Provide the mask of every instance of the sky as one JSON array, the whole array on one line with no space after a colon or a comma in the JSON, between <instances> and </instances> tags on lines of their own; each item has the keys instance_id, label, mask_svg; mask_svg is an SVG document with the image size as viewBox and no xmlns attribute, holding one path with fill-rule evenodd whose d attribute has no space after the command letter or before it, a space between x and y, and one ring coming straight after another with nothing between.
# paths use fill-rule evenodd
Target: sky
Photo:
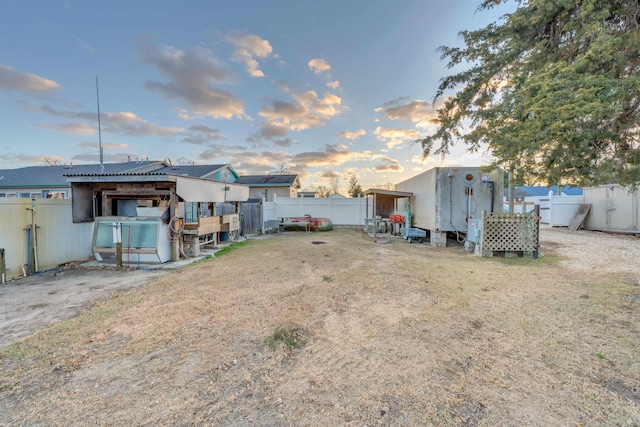
<instances>
[{"instance_id":1,"label":"sky","mask_svg":"<svg viewBox=\"0 0 640 427\"><path fill-rule=\"evenodd\" d=\"M491 161L488 152L470 153L457 143L449 156L423 159L421 145L414 141L436 130L431 120L442 100L433 100L440 80L451 73L438 48L442 46L463 46L459 31L482 28L514 8L510 3L488 11L476 11L480 0L313 0L206 1L138 0L0 0L0 170L34 165L99 163L102 144L104 163L141 160L166 160L176 164L230 164L240 175L278 173L284 169L299 175L304 190L337 182L345 191L349 177L355 176L363 189L394 184L437 166L480 166Z\"/></svg>"}]
</instances>

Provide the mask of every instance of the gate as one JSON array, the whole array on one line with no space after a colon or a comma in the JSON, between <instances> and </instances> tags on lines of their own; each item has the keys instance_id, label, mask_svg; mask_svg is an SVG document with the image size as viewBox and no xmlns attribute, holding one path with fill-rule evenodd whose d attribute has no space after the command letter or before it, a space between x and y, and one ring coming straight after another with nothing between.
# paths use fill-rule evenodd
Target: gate
<instances>
[{"instance_id":1,"label":"gate","mask_svg":"<svg viewBox=\"0 0 640 427\"><path fill-rule=\"evenodd\" d=\"M261 202L253 203L246 202L240 204L240 222L241 234L245 235L250 234L259 234L262 230Z\"/></svg>"}]
</instances>

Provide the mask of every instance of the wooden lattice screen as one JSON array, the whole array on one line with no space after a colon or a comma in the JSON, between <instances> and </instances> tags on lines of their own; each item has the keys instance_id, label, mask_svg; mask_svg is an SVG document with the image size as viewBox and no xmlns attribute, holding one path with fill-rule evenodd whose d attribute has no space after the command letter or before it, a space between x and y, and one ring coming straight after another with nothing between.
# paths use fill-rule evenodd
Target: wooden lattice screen
<instances>
[{"instance_id":1,"label":"wooden lattice screen","mask_svg":"<svg viewBox=\"0 0 640 427\"><path fill-rule=\"evenodd\" d=\"M540 216L534 213L525 214L519 213L515 214L503 213L485 213L483 214L482 251L505 252L519 252L532 253L536 256L539 246L539 230Z\"/></svg>"}]
</instances>

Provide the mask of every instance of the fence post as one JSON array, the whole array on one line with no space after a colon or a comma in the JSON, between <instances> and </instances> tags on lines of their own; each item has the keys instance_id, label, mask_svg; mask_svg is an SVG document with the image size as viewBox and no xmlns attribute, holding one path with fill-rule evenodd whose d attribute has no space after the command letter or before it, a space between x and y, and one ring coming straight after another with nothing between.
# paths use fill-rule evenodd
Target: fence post
<instances>
[{"instance_id":1,"label":"fence post","mask_svg":"<svg viewBox=\"0 0 640 427\"><path fill-rule=\"evenodd\" d=\"M535 230L536 228L536 244L533 251L533 257L534 259L538 259L539 253L540 241L539 237L540 221L540 206L535 204L533 212L535 216L536 225Z\"/></svg>"}]
</instances>

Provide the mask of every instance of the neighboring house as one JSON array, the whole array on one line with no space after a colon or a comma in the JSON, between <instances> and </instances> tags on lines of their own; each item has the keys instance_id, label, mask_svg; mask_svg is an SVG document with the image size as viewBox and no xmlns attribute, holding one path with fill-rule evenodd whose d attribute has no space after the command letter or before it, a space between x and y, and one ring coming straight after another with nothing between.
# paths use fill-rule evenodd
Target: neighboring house
<instances>
[{"instance_id":1,"label":"neighboring house","mask_svg":"<svg viewBox=\"0 0 640 427\"><path fill-rule=\"evenodd\" d=\"M249 197L259 199L263 198L267 201L273 201L276 194L277 197L292 198L298 197L298 189L300 186L298 175L288 175L250 175L238 177L235 183L247 185L250 193Z\"/></svg>"},{"instance_id":2,"label":"neighboring house","mask_svg":"<svg viewBox=\"0 0 640 427\"><path fill-rule=\"evenodd\" d=\"M33 166L21 168L0 170L0 197L35 198L58 198L67 199L71 197L71 191L70 186L65 175L74 174L108 174L131 173L146 173L167 165L161 161L129 161L118 163L107 163L102 165L98 164L47 166Z\"/></svg>"},{"instance_id":3,"label":"neighboring house","mask_svg":"<svg viewBox=\"0 0 640 427\"><path fill-rule=\"evenodd\" d=\"M186 176L210 180L218 182L224 182L233 183L237 181L238 177L238 173L228 164L220 164L216 165L171 165L153 170L153 173L168 174Z\"/></svg>"},{"instance_id":4,"label":"neighboring house","mask_svg":"<svg viewBox=\"0 0 640 427\"><path fill-rule=\"evenodd\" d=\"M339 193L336 192L329 195L328 198L337 199L344 199L347 198L343 195Z\"/></svg>"},{"instance_id":5,"label":"neighboring house","mask_svg":"<svg viewBox=\"0 0 640 427\"><path fill-rule=\"evenodd\" d=\"M145 173L178 175L204 179L220 182L234 183L238 177L237 173L229 164L207 165L169 165L163 161L129 161L118 163L106 163L101 166L96 164L53 166L34 166L22 168L0 170L0 197L37 198L59 198L66 199L71 198L71 187L67 179L67 175L80 175L84 174L99 175L128 174L138 174Z\"/></svg>"},{"instance_id":6,"label":"neighboring house","mask_svg":"<svg viewBox=\"0 0 640 427\"><path fill-rule=\"evenodd\" d=\"M517 202L522 202L524 199L528 194L523 190L519 187L514 188L514 201ZM503 191L503 201L508 203L509 199L509 190L510 189L506 188Z\"/></svg>"},{"instance_id":7,"label":"neighboring house","mask_svg":"<svg viewBox=\"0 0 640 427\"><path fill-rule=\"evenodd\" d=\"M517 186L514 190L516 202L522 202L526 198L535 197L533 198L547 197L551 191L554 195L558 195L557 186L553 186L549 187L545 186ZM566 196L578 196L583 195L583 191L580 187L565 186L561 188L561 195ZM508 201L509 190L505 187L504 192L504 202Z\"/></svg>"},{"instance_id":8,"label":"neighboring house","mask_svg":"<svg viewBox=\"0 0 640 427\"><path fill-rule=\"evenodd\" d=\"M524 191L527 196L548 196L549 192L553 192L554 195L558 195L558 187L556 186L549 187L543 186L520 186L516 187ZM578 196L583 195L583 190L578 187L574 187L566 185L566 186L561 187L561 195L566 196Z\"/></svg>"}]
</instances>

